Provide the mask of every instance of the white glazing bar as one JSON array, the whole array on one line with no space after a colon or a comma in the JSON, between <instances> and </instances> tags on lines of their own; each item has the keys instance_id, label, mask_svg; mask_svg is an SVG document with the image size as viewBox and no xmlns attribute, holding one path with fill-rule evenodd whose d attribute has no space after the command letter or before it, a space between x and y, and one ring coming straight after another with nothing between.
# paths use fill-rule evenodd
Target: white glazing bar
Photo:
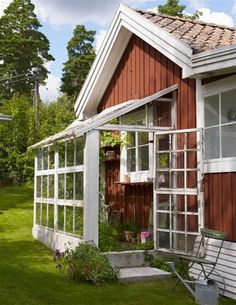
<instances>
[{"instance_id":1,"label":"white glazing bar","mask_svg":"<svg viewBox=\"0 0 236 305\"><path fill-rule=\"evenodd\" d=\"M58 146L55 146L54 153L54 229L57 230L58 228L58 204L57 206L58 198L58 175L59 159Z\"/></svg>"},{"instance_id":2,"label":"white glazing bar","mask_svg":"<svg viewBox=\"0 0 236 305\"><path fill-rule=\"evenodd\" d=\"M158 246L157 233L157 215L156 217L157 211L157 196L156 192L157 180L157 167L158 143L158 136L154 134L153 136L154 142L154 147L153 152L154 150L154 155L153 160L154 168L153 173L154 171L153 184L153 223L153 234L154 248L156 249L159 245Z\"/></svg>"},{"instance_id":3,"label":"white glazing bar","mask_svg":"<svg viewBox=\"0 0 236 305\"><path fill-rule=\"evenodd\" d=\"M168 139L169 137L169 188L173 187L172 186L172 180L170 168L171 169L173 165L172 155L170 151L174 148L171 147L174 145L175 141L175 139L173 139L174 135L169 134ZM173 213L172 206L171 197L169 194L169 248L172 249L173 242L172 227L172 219Z\"/></svg>"},{"instance_id":4,"label":"white glazing bar","mask_svg":"<svg viewBox=\"0 0 236 305\"><path fill-rule=\"evenodd\" d=\"M66 212L66 206L64 206L64 226L63 231L66 232L66 216L67 218L66 214L67 210Z\"/></svg>"},{"instance_id":5,"label":"white glazing bar","mask_svg":"<svg viewBox=\"0 0 236 305\"><path fill-rule=\"evenodd\" d=\"M36 173L38 169L37 167L38 165L38 160L37 153L34 160L34 166L35 170L34 175L34 210L33 223L35 226L36 222L36 205L37 189L37 178Z\"/></svg>"}]
</instances>

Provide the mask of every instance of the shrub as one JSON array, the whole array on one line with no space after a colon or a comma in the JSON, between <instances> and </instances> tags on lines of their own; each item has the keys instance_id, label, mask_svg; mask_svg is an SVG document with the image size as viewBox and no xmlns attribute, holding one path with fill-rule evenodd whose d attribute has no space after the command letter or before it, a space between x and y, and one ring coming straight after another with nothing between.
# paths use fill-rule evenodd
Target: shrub
<instances>
[{"instance_id":1,"label":"shrub","mask_svg":"<svg viewBox=\"0 0 236 305\"><path fill-rule=\"evenodd\" d=\"M104 282L110 282L118 279L119 271L111 266L107 258L100 253L99 249L91 245L85 243L81 243L73 249L67 248L64 254L57 250L54 257L54 260L57 264L57 268L65 272L68 278L71 279L83 282L91 282L97 285L99 285Z\"/></svg>"}]
</instances>

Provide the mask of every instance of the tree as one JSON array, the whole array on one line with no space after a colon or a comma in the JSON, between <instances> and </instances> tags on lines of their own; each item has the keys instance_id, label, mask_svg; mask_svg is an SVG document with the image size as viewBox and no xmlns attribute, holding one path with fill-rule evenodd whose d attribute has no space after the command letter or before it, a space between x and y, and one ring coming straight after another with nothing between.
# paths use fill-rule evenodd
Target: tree
<instances>
[{"instance_id":1,"label":"tree","mask_svg":"<svg viewBox=\"0 0 236 305\"><path fill-rule=\"evenodd\" d=\"M53 56L49 54L50 45L48 40L45 35L38 30L41 26L34 11L34 6L31 2L31 0L13 0L5 10L3 15L0 19L0 57L1 61L0 70L0 94L1 98L11 98L16 93L30 94L32 89L34 86L34 74L36 70L39 77L39 82L43 84L49 72L45 67L45 62L54 60Z\"/></svg>"},{"instance_id":2,"label":"tree","mask_svg":"<svg viewBox=\"0 0 236 305\"><path fill-rule=\"evenodd\" d=\"M177 16L183 18L187 18L193 20L197 19L201 16L201 12L197 11L191 15L188 15L184 14L184 11L186 7L186 5L183 5L179 3L179 0L167 0L166 4L158 6L158 12L162 14L165 14L173 16Z\"/></svg>"},{"instance_id":3,"label":"tree","mask_svg":"<svg viewBox=\"0 0 236 305\"><path fill-rule=\"evenodd\" d=\"M64 64L62 79L61 91L65 93L69 96L76 96L81 89L86 77L93 62L95 57L95 51L93 46L95 31L87 30L84 25L77 25L74 30L72 39L68 43L67 47L68 55L68 60Z\"/></svg>"},{"instance_id":4,"label":"tree","mask_svg":"<svg viewBox=\"0 0 236 305\"><path fill-rule=\"evenodd\" d=\"M167 3L162 5L159 5L158 8L158 12L162 14L167 14L167 15L183 17L184 16L183 11L185 10L186 6L179 3L179 0L167 0Z\"/></svg>"}]
</instances>

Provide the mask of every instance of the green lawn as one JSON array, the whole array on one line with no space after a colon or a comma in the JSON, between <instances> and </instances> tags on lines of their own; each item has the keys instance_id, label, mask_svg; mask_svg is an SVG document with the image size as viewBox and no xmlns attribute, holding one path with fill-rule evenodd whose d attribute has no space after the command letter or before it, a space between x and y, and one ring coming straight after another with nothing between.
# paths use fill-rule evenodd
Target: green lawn
<instances>
[{"instance_id":1,"label":"green lawn","mask_svg":"<svg viewBox=\"0 0 236 305\"><path fill-rule=\"evenodd\" d=\"M88 284L84 284L68 281L62 277L56 268L52 260L53 253L41 244L33 239L31 235L32 221L32 211L33 191L30 187L12 188L8 188L0 189L0 304L5 305L92 305L124 305L177 305L194 304L191 297L185 290L182 285L178 285L177 289L173 292L173 281L166 281L162 280L145 283L119 284L104 285L99 287ZM220 304L230 305L236 303L229 299L224 298L220 300Z\"/></svg>"}]
</instances>

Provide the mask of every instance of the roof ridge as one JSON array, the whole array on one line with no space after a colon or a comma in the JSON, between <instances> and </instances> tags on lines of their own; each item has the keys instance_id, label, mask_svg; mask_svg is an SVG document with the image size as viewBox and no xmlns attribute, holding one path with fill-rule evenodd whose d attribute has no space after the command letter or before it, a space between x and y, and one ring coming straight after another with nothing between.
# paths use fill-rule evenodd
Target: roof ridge
<instances>
[{"instance_id":1,"label":"roof ridge","mask_svg":"<svg viewBox=\"0 0 236 305\"><path fill-rule=\"evenodd\" d=\"M153 16L159 16L165 18L167 18L175 20L179 20L185 22L190 22L190 23L202 25L214 27L222 29L236 30L236 27L230 27L225 25L221 25L214 23L206 22L199 20L193 20L190 18L185 18L177 16L175 16L164 14L160 14L160 13L148 10L143 10L134 8L133 10L139 13L144 14L149 14Z\"/></svg>"}]
</instances>

